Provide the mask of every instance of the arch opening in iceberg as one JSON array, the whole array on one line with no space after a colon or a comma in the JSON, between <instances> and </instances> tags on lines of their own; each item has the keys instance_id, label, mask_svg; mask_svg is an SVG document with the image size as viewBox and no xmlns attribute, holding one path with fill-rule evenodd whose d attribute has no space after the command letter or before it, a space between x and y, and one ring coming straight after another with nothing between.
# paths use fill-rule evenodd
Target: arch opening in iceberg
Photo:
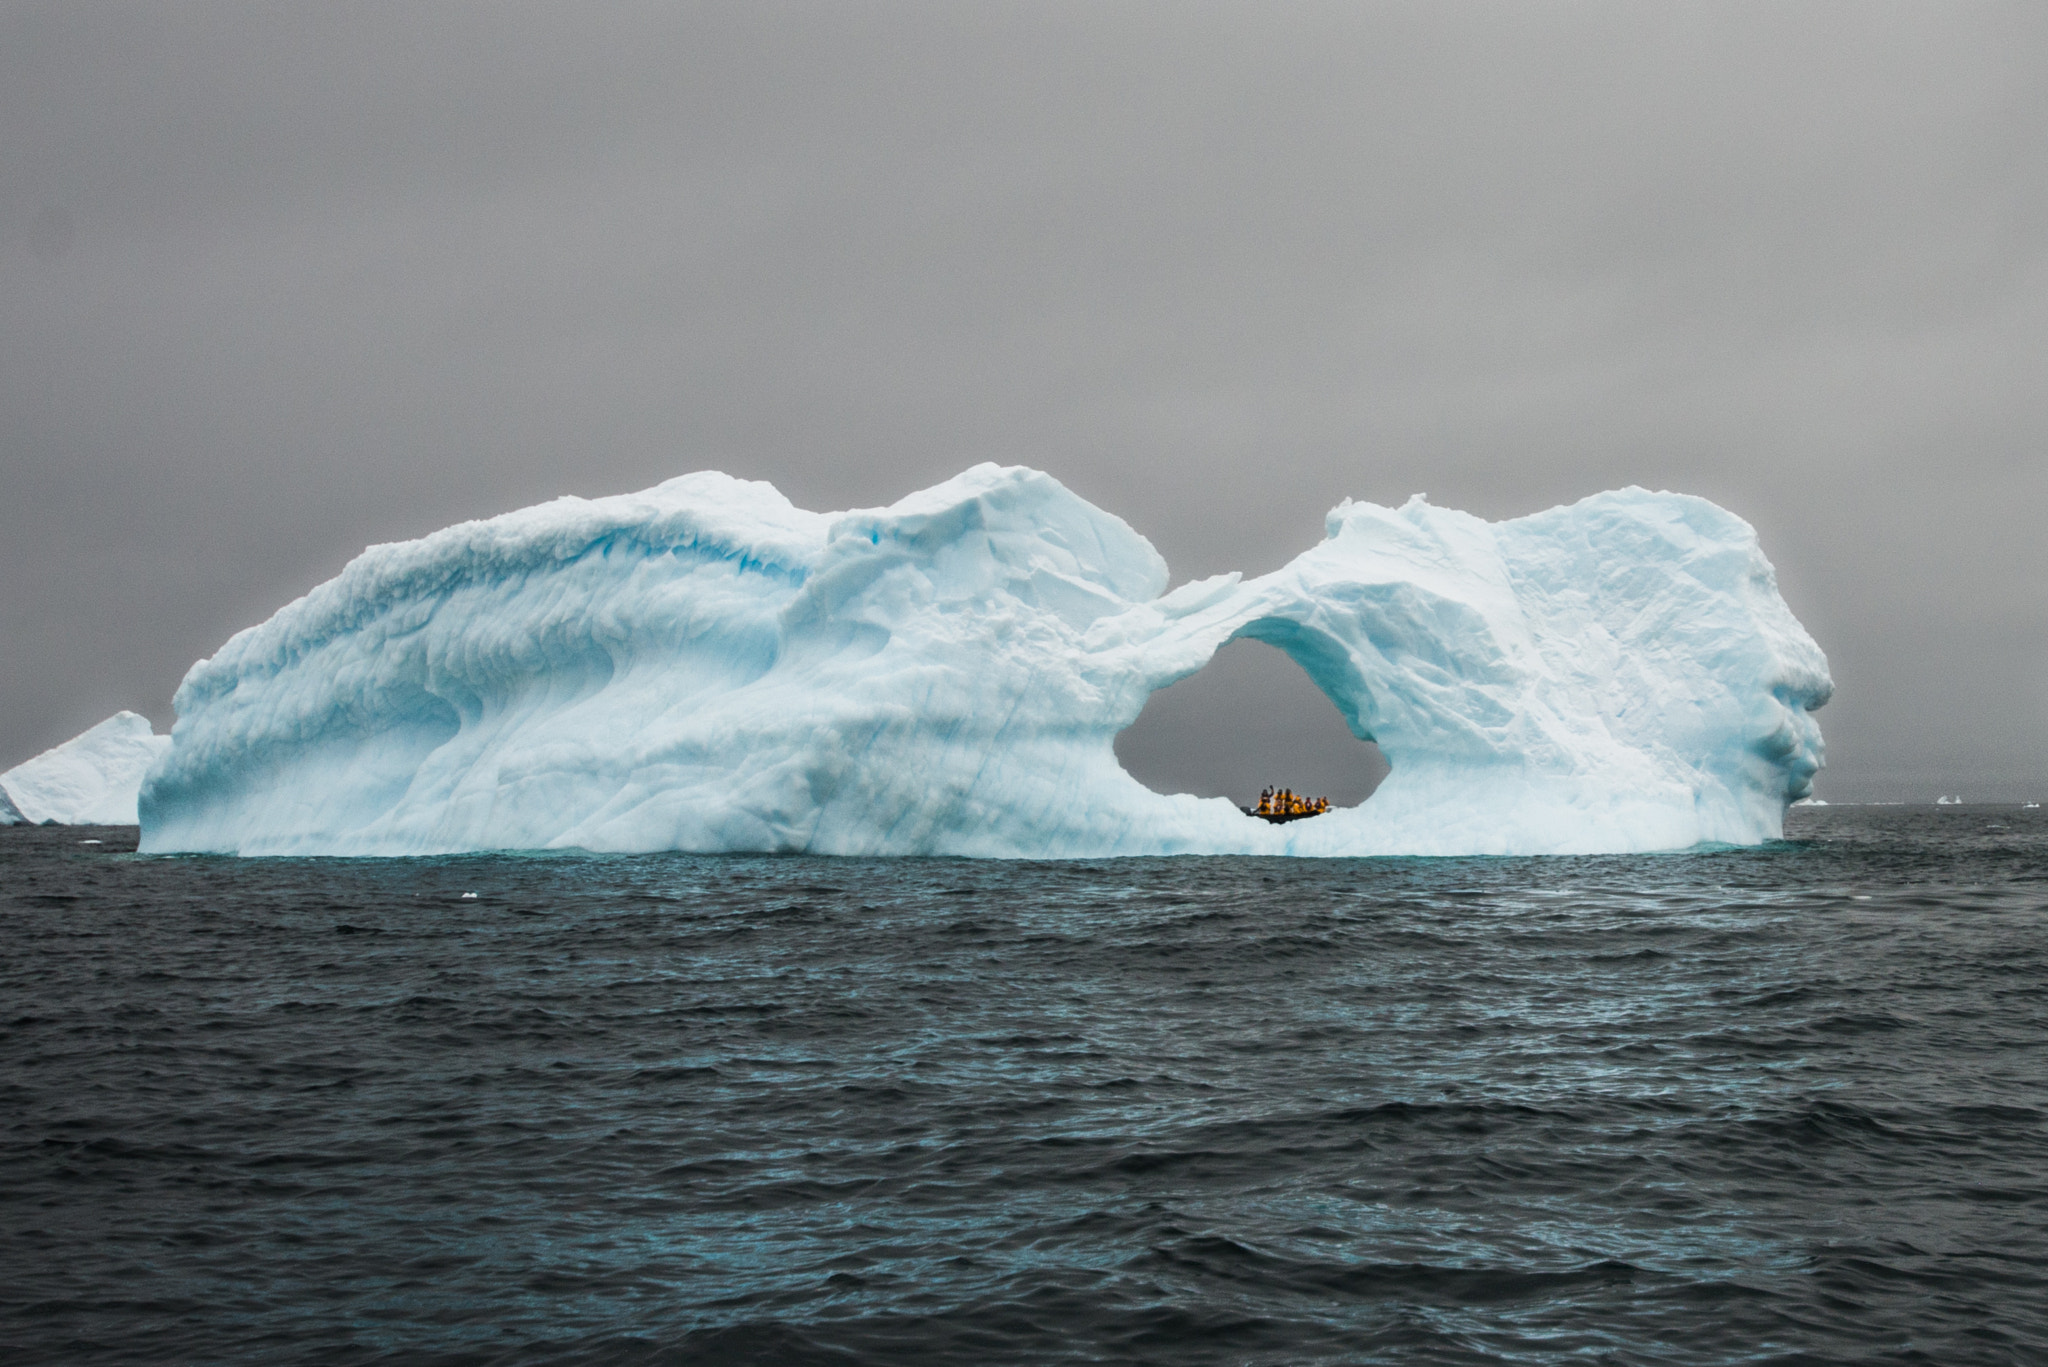
<instances>
[{"instance_id":1,"label":"arch opening in iceberg","mask_svg":"<svg viewBox=\"0 0 2048 1367\"><path fill-rule=\"evenodd\" d=\"M1225 641L1202 669L1152 693L1136 721L1116 736L1115 751L1126 772L1155 793L1227 798L1238 807L1253 806L1261 789L1282 784L1307 797L1327 796L1337 809L1362 805L1386 776L1389 768L1376 743L1358 737L1340 707L1286 649L1245 633Z\"/></svg>"},{"instance_id":2,"label":"arch opening in iceberg","mask_svg":"<svg viewBox=\"0 0 2048 1367\"><path fill-rule=\"evenodd\" d=\"M1751 527L1705 500L1628 488L1498 524L1426 503L1338 505L1322 540L1270 575L1218 575L1167 591L1167 564L1138 532L1038 471L982 465L887 507L824 515L797 509L770 486L701 471L634 495L554 502L367 551L336 577L192 667L177 696L178 724L138 795L143 850L294 854L410 854L547 848L1063 857L1192 853L1331 855L1592 853L1755 843L1781 834L1785 804L1807 794L1823 753L1813 714L1832 690L1823 654L1786 607ZM1368 804L1282 827L1246 820L1236 802L1149 789L1119 763L1115 742L1160 691L1199 674L1229 642L1261 643L1287 654L1359 742L1374 740L1393 769ZM1249 781L1313 785L1276 773Z\"/></svg>"}]
</instances>

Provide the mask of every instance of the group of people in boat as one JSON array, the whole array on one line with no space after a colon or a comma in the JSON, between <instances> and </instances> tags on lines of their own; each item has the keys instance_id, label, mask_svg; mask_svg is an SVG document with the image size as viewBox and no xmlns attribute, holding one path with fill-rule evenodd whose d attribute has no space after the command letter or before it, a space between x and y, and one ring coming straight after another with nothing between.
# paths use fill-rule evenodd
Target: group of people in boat
<instances>
[{"instance_id":1,"label":"group of people in boat","mask_svg":"<svg viewBox=\"0 0 2048 1367\"><path fill-rule=\"evenodd\" d=\"M1256 808L1246 809L1248 814L1274 821L1279 821L1319 815L1330 810L1331 805L1327 797L1305 798L1286 788L1269 787L1262 791Z\"/></svg>"}]
</instances>

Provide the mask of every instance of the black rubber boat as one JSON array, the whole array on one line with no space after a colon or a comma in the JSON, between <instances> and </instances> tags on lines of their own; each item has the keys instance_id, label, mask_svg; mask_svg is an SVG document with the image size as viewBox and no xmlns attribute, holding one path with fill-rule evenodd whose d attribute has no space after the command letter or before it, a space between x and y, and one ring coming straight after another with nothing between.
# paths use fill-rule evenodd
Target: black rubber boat
<instances>
[{"instance_id":1,"label":"black rubber boat","mask_svg":"<svg viewBox=\"0 0 2048 1367\"><path fill-rule=\"evenodd\" d=\"M1245 814L1275 824L1279 824L1306 819L1325 814L1325 811L1308 811L1292 813L1261 812L1249 807L1239 808Z\"/></svg>"}]
</instances>

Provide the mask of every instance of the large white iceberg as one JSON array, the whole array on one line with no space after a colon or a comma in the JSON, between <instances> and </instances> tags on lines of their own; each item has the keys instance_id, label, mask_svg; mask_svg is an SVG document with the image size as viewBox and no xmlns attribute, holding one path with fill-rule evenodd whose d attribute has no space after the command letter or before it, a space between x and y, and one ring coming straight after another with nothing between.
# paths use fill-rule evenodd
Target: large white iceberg
<instances>
[{"instance_id":1,"label":"large white iceberg","mask_svg":"<svg viewBox=\"0 0 2048 1367\"><path fill-rule=\"evenodd\" d=\"M819 515L797 509L769 485L698 472L631 496L555 502L365 551L339 575L193 667L178 693L173 745L142 790L143 850L396 855L515 847L1065 857L1197 852L1338 855L1644 851L1777 838L1787 804L1808 794L1823 751L1812 713L1832 690L1822 653L1785 606L1751 527L1701 498L1629 489L1498 524L1415 500L1397 509L1347 502L1329 513L1327 539L1272 575L1205 579L1166 593L1167 567L1144 537L1040 472L983 465L885 509ZM1156 690L1193 673L1236 636L1271 642L1297 660L1361 738L1375 739L1393 772L1365 805L1278 827L1247 816L1227 800L1154 794L1119 767L1112 742Z\"/></svg>"},{"instance_id":2,"label":"large white iceberg","mask_svg":"<svg viewBox=\"0 0 2048 1367\"><path fill-rule=\"evenodd\" d=\"M120 711L78 736L0 774L0 825L30 823L134 825L138 820L138 792L147 770L171 745L171 737L154 735L149 720L131 711Z\"/></svg>"}]
</instances>

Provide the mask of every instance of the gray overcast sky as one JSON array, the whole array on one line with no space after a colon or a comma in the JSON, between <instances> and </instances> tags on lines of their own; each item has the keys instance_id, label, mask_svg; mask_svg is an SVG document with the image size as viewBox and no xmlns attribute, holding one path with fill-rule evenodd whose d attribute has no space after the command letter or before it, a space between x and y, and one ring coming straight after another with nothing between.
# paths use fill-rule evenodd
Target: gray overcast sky
<instances>
[{"instance_id":1,"label":"gray overcast sky","mask_svg":"<svg viewBox=\"0 0 2048 1367\"><path fill-rule=\"evenodd\" d=\"M86 5L0 4L0 768L129 705L164 723L183 668L378 542L566 493L618 493L697 467L768 479L813 509L881 504L983 459L1039 465L1151 537L1180 578L1273 568L1313 542L1338 498L1431 500L1501 518L1630 482L1706 494L1759 526L1788 600L1831 656L1829 797L2048 793L2048 580L2038 527L2048 503L2048 7L2040 4L1082 4Z\"/></svg>"}]
</instances>

